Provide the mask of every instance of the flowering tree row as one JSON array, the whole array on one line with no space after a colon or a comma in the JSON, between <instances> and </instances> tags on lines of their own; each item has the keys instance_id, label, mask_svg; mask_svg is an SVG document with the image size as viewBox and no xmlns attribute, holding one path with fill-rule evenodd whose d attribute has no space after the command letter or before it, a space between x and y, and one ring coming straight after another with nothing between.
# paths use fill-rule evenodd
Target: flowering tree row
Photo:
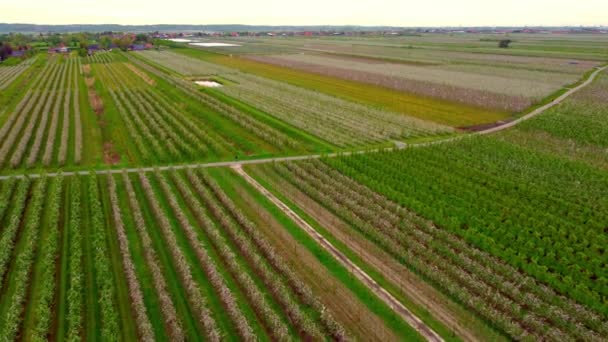
<instances>
[{"instance_id":1,"label":"flowering tree row","mask_svg":"<svg viewBox=\"0 0 608 342\"><path fill-rule=\"evenodd\" d=\"M19 64L15 66L11 66L7 67L4 66L0 67L0 91L5 89L26 70L31 66L37 61L37 56L29 58Z\"/></svg>"},{"instance_id":2,"label":"flowering tree row","mask_svg":"<svg viewBox=\"0 0 608 342\"><path fill-rule=\"evenodd\" d=\"M118 197L116 187L116 182L110 173L107 178L108 180L108 187L114 225L117 237L125 276L129 290L129 297L131 301L131 306L134 313L139 336L142 341L154 341L154 334L152 326L148 316L144 301L143 294L140 283L137 276L133 259L123 221Z\"/></svg>"},{"instance_id":3,"label":"flowering tree row","mask_svg":"<svg viewBox=\"0 0 608 342\"><path fill-rule=\"evenodd\" d=\"M185 213L179 205L177 198L170 188L170 186L164 175L157 173L156 175L164 195L168 200L170 206L181 227L188 238L191 248L195 251L198 260L222 301L231 318L235 324L241 338L245 340L254 340L255 336L250 326L245 317L239 308L233 295L218 271L215 263L208 254L203 244L197 236L196 230L190 223ZM193 198L185 198L190 204Z\"/></svg>"},{"instance_id":4,"label":"flowering tree row","mask_svg":"<svg viewBox=\"0 0 608 342\"><path fill-rule=\"evenodd\" d=\"M297 296L301 300L303 304L312 308L319 314L319 318L321 323L329 334L336 340L343 340L347 337L344 328L333 317L330 311L326 309L322 303L318 300L307 285L299 279L298 275L291 270L274 248L262 234L257 226L239 210L233 201L226 195L215 181L205 173L199 173L200 178L218 200L221 205L226 209L238 224L235 226L242 230L244 234L248 236L259 251L273 268L284 277L288 285ZM203 185L198 180L193 172L188 170L187 175L193 187L200 194L205 192Z\"/></svg>"},{"instance_id":5,"label":"flowering tree row","mask_svg":"<svg viewBox=\"0 0 608 342\"><path fill-rule=\"evenodd\" d=\"M81 231L82 227L81 186L80 177L72 177L70 184L69 209L69 217L67 231L69 237L67 246L63 248L68 248L68 266L69 274L67 296L67 318L66 316L67 328L66 337L68 341L80 341L83 327L83 311L84 299L83 295L84 283L83 267L82 263L83 251L83 239Z\"/></svg>"},{"instance_id":6,"label":"flowering tree row","mask_svg":"<svg viewBox=\"0 0 608 342\"><path fill-rule=\"evenodd\" d=\"M286 312L291 321L299 330L302 335L307 335L312 338L320 338L327 333L339 341L345 338L344 329L333 318L330 313L312 294L309 288L304 284L297 277L274 251L272 246L261 236L258 229L236 206L232 201L206 173L199 173L200 178L191 170L187 170L187 175L192 186L208 208L228 234L231 239L239 249L240 253L249 261L251 266L262 279ZM320 325L304 313L300 307L301 303L312 308L320 318Z\"/></svg>"},{"instance_id":7,"label":"flowering tree row","mask_svg":"<svg viewBox=\"0 0 608 342\"><path fill-rule=\"evenodd\" d=\"M178 113L174 113L173 109L162 104L166 100L159 100L153 95L139 89L133 84L133 80L118 72L111 63L105 67L99 69L104 78L109 78L117 89L109 91L113 99L126 122L127 130L144 156L150 157L150 153L146 152L146 145L151 145L154 151L154 156L161 161L182 160L198 159L210 153L205 140L209 141L208 135L201 131L198 124Z\"/></svg>"},{"instance_id":8,"label":"flowering tree row","mask_svg":"<svg viewBox=\"0 0 608 342\"><path fill-rule=\"evenodd\" d=\"M16 109L6 121L0 132L0 138L2 138L2 146L0 149L0 164L4 164L16 144L18 144L20 134L24 125L29 118L29 114L32 110L37 116L44 103L49 97L45 91L35 91L26 95L21 102L26 101L25 104L19 104ZM38 76L34 82L35 86L39 84L44 88L49 84L52 76L57 74L57 65L53 64L47 64L42 72Z\"/></svg>"},{"instance_id":9,"label":"flowering tree row","mask_svg":"<svg viewBox=\"0 0 608 342\"><path fill-rule=\"evenodd\" d=\"M189 302L197 316L197 320L204 327L206 335L209 340L218 341L221 337L214 318L209 310L207 302L204 297L199 286L193 277L191 267L186 258L183 252L180 248L166 213L162 208L151 184L147 177L144 173L140 173L139 178L141 187L161 231L168 249L172 257L175 266L180 276L182 284L185 288L187 292Z\"/></svg>"},{"instance_id":10,"label":"flowering tree row","mask_svg":"<svg viewBox=\"0 0 608 342\"><path fill-rule=\"evenodd\" d=\"M180 78L173 77L142 61L135 57L124 55L134 64L156 76L159 77L172 84L185 93L205 106L212 109L221 115L226 117L237 124L273 146L281 146L294 147L299 146L297 142L276 129L252 117L248 114L231 105L225 103L206 93L199 91L194 84Z\"/></svg>"},{"instance_id":11,"label":"flowering tree row","mask_svg":"<svg viewBox=\"0 0 608 342\"><path fill-rule=\"evenodd\" d=\"M159 51L149 50L147 51L138 51L137 54L144 57L161 66L175 71L183 75L190 76L204 76L222 74L233 72L231 69L223 67L219 65L207 62L168 51Z\"/></svg>"},{"instance_id":12,"label":"flowering tree row","mask_svg":"<svg viewBox=\"0 0 608 342\"><path fill-rule=\"evenodd\" d=\"M6 226L4 226L0 236L0 284L4 281L7 275L8 267L13 249L16 242L15 240L22 221L22 217L27 203L26 202L30 185L30 179L20 180L12 201L14 204L9 216L5 218Z\"/></svg>"},{"instance_id":13,"label":"flowering tree row","mask_svg":"<svg viewBox=\"0 0 608 342\"><path fill-rule=\"evenodd\" d=\"M150 270L152 275L155 290L159 300L164 321L168 336L174 341L184 341L184 334L181 322L176 312L175 306L169 292L166 277L162 270L157 254L152 244L152 241L147 231L146 224L141 208L136 197L135 191L127 173L123 173L123 182L128 199L136 230L142 245L147 266Z\"/></svg>"},{"instance_id":14,"label":"flowering tree row","mask_svg":"<svg viewBox=\"0 0 608 342\"><path fill-rule=\"evenodd\" d=\"M0 320L0 339L7 341L15 340L23 319L24 306L31 282L33 264L35 259L38 242L40 226L42 221L42 215L47 185L47 178L43 177L34 185L32 197L31 201L27 204L27 211L25 215L21 234L21 238L24 242L15 258L15 270L11 273L10 282L14 287L14 291L7 297L6 308ZM10 251L14 246L11 247L2 245L2 248L6 247ZM13 236L13 246L15 244Z\"/></svg>"},{"instance_id":15,"label":"flowering tree row","mask_svg":"<svg viewBox=\"0 0 608 342\"><path fill-rule=\"evenodd\" d=\"M39 280L36 284L39 288L37 297L35 302L28 304L34 309L35 315L35 327L32 333L34 340L42 341L48 339L53 318L53 305L55 300L57 268L56 261L58 261L60 241L60 229L59 225L60 213L60 207L62 203L63 186L64 180L62 176L53 179L50 192L46 202L48 217L47 225L49 230L45 240L42 244L40 258L42 274Z\"/></svg>"},{"instance_id":16,"label":"flowering tree row","mask_svg":"<svg viewBox=\"0 0 608 342\"><path fill-rule=\"evenodd\" d=\"M98 51L89 56L82 58L84 62L84 63L88 64L97 63L110 63L114 61L115 59L115 54L114 54L110 52L102 51Z\"/></svg>"},{"instance_id":17,"label":"flowering tree row","mask_svg":"<svg viewBox=\"0 0 608 342\"><path fill-rule=\"evenodd\" d=\"M76 70L76 63L74 58L68 58L62 61L57 58L51 58L32 83L30 88L22 100L17 106L0 131L0 137L5 138L0 148L0 163L4 164L7 160L10 167L16 168L22 165L32 167L39 163L48 166L54 161L53 154L58 149L56 160L59 165L65 165L68 151L69 123L73 114L76 123L75 136L74 158L76 163L80 162L82 146L82 137L77 86L78 78L74 77ZM61 110L63 106L63 125L61 129L61 139L57 145L57 139ZM74 97L74 103L72 111L70 100L72 93ZM72 92L72 81L76 83L76 90Z\"/></svg>"},{"instance_id":18,"label":"flowering tree row","mask_svg":"<svg viewBox=\"0 0 608 342\"><path fill-rule=\"evenodd\" d=\"M4 215L9 206L17 181L15 178L11 178L6 181L2 182L2 186L0 192L0 223L4 217Z\"/></svg>"},{"instance_id":19,"label":"flowering tree row","mask_svg":"<svg viewBox=\"0 0 608 342\"><path fill-rule=\"evenodd\" d=\"M222 87L220 91L250 104L278 118L334 144L343 147L377 143L389 140L428 136L436 134L451 132L451 128L396 113L391 113L302 88L252 75L240 73L230 77L239 84Z\"/></svg>"},{"instance_id":20,"label":"flowering tree row","mask_svg":"<svg viewBox=\"0 0 608 342\"><path fill-rule=\"evenodd\" d=\"M91 241L96 279L96 284L101 314L101 335L104 340L109 341L117 341L120 339L119 318L116 300L116 291L114 281L114 275L107 243L108 240L104 215L97 178L95 174L91 173L88 177L88 185L87 189L90 214L90 218L89 227L91 236L88 237Z\"/></svg>"}]
</instances>

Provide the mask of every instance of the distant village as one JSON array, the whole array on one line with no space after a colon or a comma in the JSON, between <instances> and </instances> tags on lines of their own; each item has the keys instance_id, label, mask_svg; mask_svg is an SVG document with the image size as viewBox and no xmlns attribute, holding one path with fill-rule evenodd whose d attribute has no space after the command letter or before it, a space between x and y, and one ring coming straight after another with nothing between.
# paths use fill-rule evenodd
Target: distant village
<instances>
[{"instance_id":1,"label":"distant village","mask_svg":"<svg viewBox=\"0 0 608 342\"><path fill-rule=\"evenodd\" d=\"M363 30L339 31L329 30L307 31L254 31L232 32L217 31L197 32L181 32L177 33L163 32L154 32L153 37L157 39L190 38L188 37L262 37L299 36L303 37L336 36L409 36L423 34L608 34L608 28L555 28L551 29L545 28L514 28L510 29L504 28L422 28L418 29L388 30L373 30L367 31Z\"/></svg>"},{"instance_id":2,"label":"distant village","mask_svg":"<svg viewBox=\"0 0 608 342\"><path fill-rule=\"evenodd\" d=\"M322 37L341 36L364 37L384 37L417 36L425 34L469 34L506 35L529 34L547 35L562 34L608 34L608 27L560 27L548 28L544 27L534 28L490 28L486 27L476 28L409 28L367 29L363 27L338 29L334 28L311 28L307 30L299 30L292 28L282 28L278 27L271 31L258 30L254 31L197 31L165 32L161 31L132 33L121 33L116 31L71 33L41 32L28 34L12 33L0 34L0 62L9 57L25 58L36 52L41 52L45 51L49 54L66 54L76 50L80 56L92 55L101 50L120 49L126 51L136 51L153 49L155 40L160 39L177 41L181 39L212 37L217 38L246 37Z\"/></svg>"},{"instance_id":3,"label":"distant village","mask_svg":"<svg viewBox=\"0 0 608 342\"><path fill-rule=\"evenodd\" d=\"M87 46L86 50L88 55L92 55L97 52L101 50L110 50L115 49L120 47L116 44L112 43L106 48L102 48L99 44L92 44ZM49 54L64 53L69 53L73 49L77 48L71 48L67 46L63 43L61 43L54 47L50 47L46 50ZM131 44L127 47L126 51L140 51L152 49L155 46L151 43L147 43L143 44Z\"/></svg>"}]
</instances>

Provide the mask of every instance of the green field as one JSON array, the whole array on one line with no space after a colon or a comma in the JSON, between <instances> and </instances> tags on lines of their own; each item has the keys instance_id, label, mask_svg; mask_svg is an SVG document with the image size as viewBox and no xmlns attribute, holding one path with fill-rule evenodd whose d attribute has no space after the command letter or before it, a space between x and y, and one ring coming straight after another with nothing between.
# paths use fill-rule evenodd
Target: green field
<instances>
[{"instance_id":1,"label":"green field","mask_svg":"<svg viewBox=\"0 0 608 342\"><path fill-rule=\"evenodd\" d=\"M238 46L202 47L153 39L150 33L123 37L157 44L146 51L86 50L86 45L101 42L103 34L60 35L77 50L64 54L46 52L0 65L0 341L339 341L354 340L369 341L602 341L608 339L608 172L608 73L598 71L608 60L605 35L477 34L356 35L351 36L299 37L187 37L193 41L232 43ZM511 126L500 126L546 105L550 108ZM27 36L34 46L51 46L42 36ZM498 39L513 38L509 49L497 48ZM569 96L561 103L554 100L567 92Z\"/></svg>"},{"instance_id":2,"label":"green field","mask_svg":"<svg viewBox=\"0 0 608 342\"><path fill-rule=\"evenodd\" d=\"M605 319L608 312L606 286L607 272L603 261L605 238L604 230L608 209L604 194L608 191L604 160L591 154L605 148L601 133L606 104L597 100L605 98L605 74L592 85L554 109L513 129L492 137L466 138L459 142L397 152L381 152L349 157L254 167L250 171L282 190L300 194L299 205L310 205L301 195L327 209L354 232L360 234L458 303L467 306L491 326L512 339L528 335L540 337L550 335L552 339L598 337L606 335ZM510 284L521 284L515 289Z\"/></svg>"},{"instance_id":3,"label":"green field","mask_svg":"<svg viewBox=\"0 0 608 342\"><path fill-rule=\"evenodd\" d=\"M348 276L348 272L301 235L291 222L233 174L216 170L210 173L198 171L67 177L62 176L35 180L9 180L1 183L1 217L4 228L1 239L0 274L3 280L0 334L7 340L22 334L32 339L50 336L58 339L79 336L107 340L132 340L137 336L163 340L185 338L191 340L212 339L216 336L234 340L255 336L261 340L330 336L336 338L361 334L352 318L342 317L348 324L335 320L319 301L324 286L315 285L315 290L311 292L299 273L283 262L283 256L268 244L264 232L258 229L259 215L269 215L280 228L290 230L303 252L310 253L321 272L343 292L341 296L364 317L383 325L374 327L392 339L419 339L418 335L361 285ZM254 212L244 200L247 196L261 204ZM242 192L249 195L237 197Z\"/></svg>"},{"instance_id":4,"label":"green field","mask_svg":"<svg viewBox=\"0 0 608 342\"><path fill-rule=\"evenodd\" d=\"M498 121L508 117L509 113L492 111L430 98L421 97L381 87L324 76L266 64L239 57L233 57L211 54L191 49L177 49L176 52L182 53L260 76L288 83L303 88L322 92L340 98L370 106L448 125L463 126Z\"/></svg>"}]
</instances>

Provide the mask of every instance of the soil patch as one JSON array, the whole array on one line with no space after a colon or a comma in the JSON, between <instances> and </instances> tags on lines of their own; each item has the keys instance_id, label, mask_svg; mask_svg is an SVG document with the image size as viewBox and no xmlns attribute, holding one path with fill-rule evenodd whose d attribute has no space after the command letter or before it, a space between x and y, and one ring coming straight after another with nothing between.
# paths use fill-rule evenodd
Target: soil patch
<instances>
[{"instance_id":1,"label":"soil patch","mask_svg":"<svg viewBox=\"0 0 608 342\"><path fill-rule=\"evenodd\" d=\"M114 146L112 142L109 141L104 143L103 148L103 154L104 162L109 165L114 165L119 163L120 161L120 155L115 151Z\"/></svg>"}]
</instances>

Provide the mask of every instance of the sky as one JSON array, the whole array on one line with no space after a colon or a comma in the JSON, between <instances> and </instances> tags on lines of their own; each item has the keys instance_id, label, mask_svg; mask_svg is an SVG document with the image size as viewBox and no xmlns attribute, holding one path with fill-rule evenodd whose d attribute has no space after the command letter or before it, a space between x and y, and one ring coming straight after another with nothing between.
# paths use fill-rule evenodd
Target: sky
<instances>
[{"instance_id":1,"label":"sky","mask_svg":"<svg viewBox=\"0 0 608 342\"><path fill-rule=\"evenodd\" d=\"M201 24L302 25L327 25L402 26L406 27L423 26L560 26L565 25L608 26L608 0L399 0L302 0L298 1L282 0L174 0L170 1L146 0L21 0L7 1L0 5L0 22L11 23L56 24Z\"/></svg>"}]
</instances>

